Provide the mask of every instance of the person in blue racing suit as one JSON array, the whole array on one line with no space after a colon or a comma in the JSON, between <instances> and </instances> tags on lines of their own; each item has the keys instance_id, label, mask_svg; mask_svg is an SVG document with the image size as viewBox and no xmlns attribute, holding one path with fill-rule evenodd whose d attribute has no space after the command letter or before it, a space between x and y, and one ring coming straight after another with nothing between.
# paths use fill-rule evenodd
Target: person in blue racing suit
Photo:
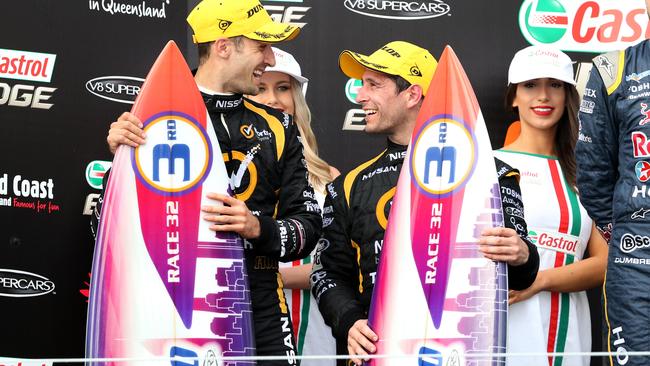
<instances>
[{"instance_id":1,"label":"person in blue racing suit","mask_svg":"<svg viewBox=\"0 0 650 366\"><path fill-rule=\"evenodd\" d=\"M648 351L650 347L650 311L650 234L650 41L646 40L625 50L607 53L594 58L592 70L584 94L579 113L580 129L576 150L577 169L577 183L582 203L609 244L609 253L606 278L603 292L606 317L608 351L615 353L610 358L611 365L650 365L650 357L633 357L627 353L634 351Z\"/></svg>"}]
</instances>

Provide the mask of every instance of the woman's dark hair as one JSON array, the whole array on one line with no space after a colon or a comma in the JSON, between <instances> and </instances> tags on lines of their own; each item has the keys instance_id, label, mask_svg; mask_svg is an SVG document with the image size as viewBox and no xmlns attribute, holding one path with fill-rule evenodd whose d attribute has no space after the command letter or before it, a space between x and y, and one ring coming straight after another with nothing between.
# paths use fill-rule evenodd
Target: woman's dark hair
<instances>
[{"instance_id":1,"label":"woman's dark hair","mask_svg":"<svg viewBox=\"0 0 650 366\"><path fill-rule=\"evenodd\" d=\"M563 114L558 122L556 131L554 147L565 178L569 186L575 191L576 189L576 171L575 148L576 142L578 135L578 116L580 99L575 86L565 82L564 87L566 95L565 100L565 109ZM507 109L519 114L517 108L512 106L516 94L517 84L510 84L506 91L505 103Z\"/></svg>"}]
</instances>

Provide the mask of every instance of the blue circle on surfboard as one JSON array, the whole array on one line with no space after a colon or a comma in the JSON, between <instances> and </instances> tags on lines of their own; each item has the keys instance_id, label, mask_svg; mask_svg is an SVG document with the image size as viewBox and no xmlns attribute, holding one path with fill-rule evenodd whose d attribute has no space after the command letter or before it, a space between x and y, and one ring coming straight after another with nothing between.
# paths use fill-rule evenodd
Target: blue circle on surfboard
<instances>
[{"instance_id":1,"label":"blue circle on surfboard","mask_svg":"<svg viewBox=\"0 0 650 366\"><path fill-rule=\"evenodd\" d=\"M193 117L185 113L176 111L163 111L153 115L144 121L144 130L147 134L147 142L131 151L131 163L138 180L150 190L161 195L181 196L192 192L204 182L211 170L213 155L213 150L205 128ZM203 149L198 148L201 144ZM198 158L199 163L195 163Z\"/></svg>"},{"instance_id":2,"label":"blue circle on surfboard","mask_svg":"<svg viewBox=\"0 0 650 366\"><path fill-rule=\"evenodd\" d=\"M476 166L478 152L476 138L465 122L452 115L441 114L429 118L414 135L410 153L410 162L409 166L412 182L422 194L432 198L446 197L453 194L459 189L463 188L472 175Z\"/></svg>"}]
</instances>

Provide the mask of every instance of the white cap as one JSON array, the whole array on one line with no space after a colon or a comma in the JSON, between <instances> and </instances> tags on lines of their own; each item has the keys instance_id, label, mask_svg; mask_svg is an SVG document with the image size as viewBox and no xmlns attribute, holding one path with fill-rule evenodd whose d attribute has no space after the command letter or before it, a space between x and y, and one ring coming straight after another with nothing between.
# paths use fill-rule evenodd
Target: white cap
<instances>
[{"instance_id":1,"label":"white cap","mask_svg":"<svg viewBox=\"0 0 650 366\"><path fill-rule=\"evenodd\" d=\"M272 71L284 73L289 75L298 81L301 86L302 91L304 96L306 93L308 83L308 79L301 74L301 68L300 66L293 56L289 53L274 47L272 47L276 61L275 66L265 68L266 72Z\"/></svg>"},{"instance_id":2,"label":"white cap","mask_svg":"<svg viewBox=\"0 0 650 366\"><path fill-rule=\"evenodd\" d=\"M572 85L576 85L573 74L573 67L571 59L564 53L558 49L546 46L529 46L517 52L513 58L510 65L508 75L508 80L509 84L515 84L530 80L541 78L551 78L563 81Z\"/></svg>"}]
</instances>

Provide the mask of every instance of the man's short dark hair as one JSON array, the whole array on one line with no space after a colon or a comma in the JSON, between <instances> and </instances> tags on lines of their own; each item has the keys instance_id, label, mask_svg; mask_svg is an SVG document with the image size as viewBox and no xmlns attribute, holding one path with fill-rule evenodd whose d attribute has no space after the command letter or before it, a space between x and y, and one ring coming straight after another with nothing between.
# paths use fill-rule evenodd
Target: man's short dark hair
<instances>
[{"instance_id":1,"label":"man's short dark hair","mask_svg":"<svg viewBox=\"0 0 650 366\"><path fill-rule=\"evenodd\" d=\"M214 41L209 41L211 42L206 42L197 44L197 48L199 61L199 64L203 64L208 58L210 53L210 48ZM234 42L236 49L240 49L244 36L237 36L229 38Z\"/></svg>"},{"instance_id":2,"label":"man's short dark hair","mask_svg":"<svg viewBox=\"0 0 650 366\"><path fill-rule=\"evenodd\" d=\"M398 94L405 90L412 85L412 84L402 77L398 75L387 74L387 75L390 79L394 81L397 87L397 92Z\"/></svg>"}]
</instances>

